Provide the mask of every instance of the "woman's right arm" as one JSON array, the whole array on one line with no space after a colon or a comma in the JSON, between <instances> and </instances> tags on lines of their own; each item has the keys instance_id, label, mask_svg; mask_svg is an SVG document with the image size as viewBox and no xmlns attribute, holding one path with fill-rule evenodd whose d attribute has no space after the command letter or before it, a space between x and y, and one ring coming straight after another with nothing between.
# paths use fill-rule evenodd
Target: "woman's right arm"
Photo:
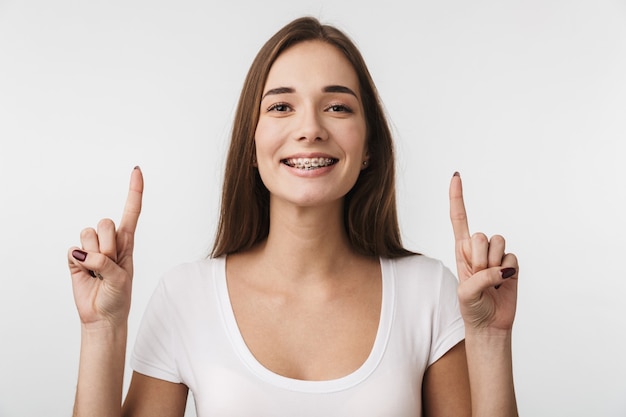
<instances>
[{"instance_id":1,"label":"woman's right arm","mask_svg":"<svg viewBox=\"0 0 626 417\"><path fill-rule=\"evenodd\" d=\"M89 228L83 230L80 235L81 247L69 248L68 259L75 301L81 322L81 346L78 381L73 416L105 417L122 415L122 396L127 337L127 321L130 307L133 267L134 234L141 209L143 186L142 174L138 166L132 172L126 205L118 230L110 219L103 219L98 224L97 229ZM123 414L129 416L150 415L183 416L188 389L182 384L173 384L134 373Z\"/></svg>"},{"instance_id":2,"label":"woman's right arm","mask_svg":"<svg viewBox=\"0 0 626 417\"><path fill-rule=\"evenodd\" d=\"M141 208L143 188L143 178L139 167L132 171L127 201L118 230L111 219L103 219L98 224L97 229L87 228L82 231L80 237L81 247L70 248L68 255L68 262L71 275L74 297L81 323L81 348L77 389L74 411L74 416L120 416L127 336L127 322L130 306L133 271L133 259L134 235Z\"/></svg>"}]
</instances>

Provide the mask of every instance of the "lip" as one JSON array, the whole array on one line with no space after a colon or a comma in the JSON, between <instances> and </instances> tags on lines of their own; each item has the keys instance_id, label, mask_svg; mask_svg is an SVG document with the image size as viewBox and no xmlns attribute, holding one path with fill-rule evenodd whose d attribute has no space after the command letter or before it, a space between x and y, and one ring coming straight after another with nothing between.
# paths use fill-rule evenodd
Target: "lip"
<instances>
[{"instance_id":1,"label":"lip","mask_svg":"<svg viewBox=\"0 0 626 417\"><path fill-rule=\"evenodd\" d=\"M280 159L281 162L288 159L297 158L329 158L338 160L340 159L332 155L324 153L296 153L298 154L293 154Z\"/></svg>"},{"instance_id":2,"label":"lip","mask_svg":"<svg viewBox=\"0 0 626 417\"><path fill-rule=\"evenodd\" d=\"M280 165L291 173L299 177L304 177L308 178L321 176L333 170L340 158L335 157L332 155L324 153L297 153L280 159ZM300 169L286 164L285 161L291 159L297 159L299 158L325 158L332 159L336 162L331 165L326 166L313 169Z\"/></svg>"}]
</instances>

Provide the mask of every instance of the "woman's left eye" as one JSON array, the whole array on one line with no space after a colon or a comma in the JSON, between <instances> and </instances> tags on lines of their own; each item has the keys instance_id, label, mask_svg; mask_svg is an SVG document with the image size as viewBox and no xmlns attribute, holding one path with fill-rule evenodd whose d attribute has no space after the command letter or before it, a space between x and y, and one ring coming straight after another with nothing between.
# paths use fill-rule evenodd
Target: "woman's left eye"
<instances>
[{"instance_id":1,"label":"woman's left eye","mask_svg":"<svg viewBox=\"0 0 626 417\"><path fill-rule=\"evenodd\" d=\"M327 107L327 111L334 112L339 112L352 113L352 109L345 105L341 104L334 104Z\"/></svg>"}]
</instances>

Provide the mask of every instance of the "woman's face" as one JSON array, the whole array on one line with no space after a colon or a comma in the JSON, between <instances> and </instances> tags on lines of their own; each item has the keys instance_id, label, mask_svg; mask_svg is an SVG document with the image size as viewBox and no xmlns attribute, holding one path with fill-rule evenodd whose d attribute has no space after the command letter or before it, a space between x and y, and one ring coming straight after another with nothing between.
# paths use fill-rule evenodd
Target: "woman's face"
<instances>
[{"instance_id":1,"label":"woman's face","mask_svg":"<svg viewBox=\"0 0 626 417\"><path fill-rule=\"evenodd\" d=\"M273 201L280 201L303 207L339 203L355 183L368 157L366 143L366 127L357 74L347 59L335 47L319 41L307 41L292 46L281 54L270 69L260 105L260 115L255 134L256 158L260 175Z\"/></svg>"}]
</instances>

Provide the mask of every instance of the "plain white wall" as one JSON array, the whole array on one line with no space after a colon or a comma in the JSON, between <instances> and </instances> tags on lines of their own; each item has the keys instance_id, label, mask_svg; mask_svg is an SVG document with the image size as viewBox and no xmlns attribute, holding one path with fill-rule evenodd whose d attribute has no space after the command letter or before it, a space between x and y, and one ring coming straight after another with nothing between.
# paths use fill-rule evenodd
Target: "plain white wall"
<instances>
[{"instance_id":1,"label":"plain white wall","mask_svg":"<svg viewBox=\"0 0 626 417\"><path fill-rule=\"evenodd\" d=\"M106 216L119 220L132 167L141 165L146 183L144 210L137 233L136 277L130 323L130 351L145 304L162 273L179 263L204 257L211 247L216 222L223 163L233 113L244 76L256 51L271 34L296 16L313 15L348 32L362 49L389 113L397 139L399 209L405 242L409 247L438 258L453 268L453 241L448 219L447 186L455 169L463 174L471 229L507 237L510 250L518 254L522 268L514 342L515 379L521 416L626 416L626 318L624 256L626 249L626 189L622 180L626 129L626 2L614 0L436 1L221 1L164 0L86 1L5 0L0 4L0 416L62 416L71 414L79 354L79 326L66 265L66 248L79 242L79 231Z\"/></svg>"}]
</instances>

